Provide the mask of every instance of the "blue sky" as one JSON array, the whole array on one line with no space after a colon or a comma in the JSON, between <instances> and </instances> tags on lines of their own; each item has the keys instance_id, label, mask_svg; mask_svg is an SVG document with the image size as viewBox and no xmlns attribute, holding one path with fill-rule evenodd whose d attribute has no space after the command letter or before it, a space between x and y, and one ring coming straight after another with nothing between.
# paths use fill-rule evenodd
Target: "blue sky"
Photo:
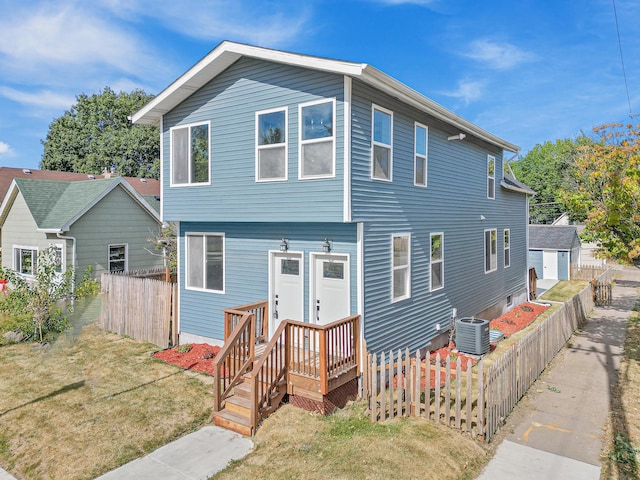
<instances>
[{"instance_id":1,"label":"blue sky","mask_svg":"<svg viewBox=\"0 0 640 480\"><path fill-rule=\"evenodd\" d=\"M574 136L606 122L629 122L629 105L623 76L612 0L386 0L196 0L55 0L0 0L0 165L37 168L42 156L41 140L46 137L49 124L73 105L77 94L99 93L106 85L119 92L141 88L156 95L223 40L228 40L349 61L368 63L487 130L521 147L524 154L539 142ZM632 112L640 113L640 0L615 0Z\"/></svg>"}]
</instances>

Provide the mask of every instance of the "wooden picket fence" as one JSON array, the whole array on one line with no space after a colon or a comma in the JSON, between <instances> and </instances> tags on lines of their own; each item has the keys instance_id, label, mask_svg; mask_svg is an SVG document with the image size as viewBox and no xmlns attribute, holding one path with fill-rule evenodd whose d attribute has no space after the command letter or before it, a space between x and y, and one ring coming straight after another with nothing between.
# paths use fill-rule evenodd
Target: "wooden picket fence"
<instances>
[{"instance_id":1,"label":"wooden picket fence","mask_svg":"<svg viewBox=\"0 0 640 480\"><path fill-rule=\"evenodd\" d=\"M601 276L601 275L609 270L609 268L607 265L599 266L581 265L571 264L570 279L573 280L581 280L590 281Z\"/></svg>"},{"instance_id":2,"label":"wooden picket fence","mask_svg":"<svg viewBox=\"0 0 640 480\"><path fill-rule=\"evenodd\" d=\"M575 330L583 325L594 306L594 296L590 285L543 320L525 336L515 343L500 357L491 363L488 358L482 359L474 366L457 361L453 370L451 357L444 358L444 367L438 353L433 365L428 355L423 359L419 350L411 355L408 349L376 355L370 353L363 372L364 396L368 399L370 419L375 422L401 416L419 416L490 441L517 403L573 334ZM596 280L604 284L611 281L611 272L607 270L599 275Z\"/></svg>"},{"instance_id":3,"label":"wooden picket fence","mask_svg":"<svg viewBox=\"0 0 640 480\"><path fill-rule=\"evenodd\" d=\"M115 275L103 273L101 278L103 301L101 316L101 324L104 329L121 335L126 335L138 340L146 341L164 348L177 344L177 333L174 320L177 312L177 284L146 278L139 278L121 275Z\"/></svg>"}]
</instances>

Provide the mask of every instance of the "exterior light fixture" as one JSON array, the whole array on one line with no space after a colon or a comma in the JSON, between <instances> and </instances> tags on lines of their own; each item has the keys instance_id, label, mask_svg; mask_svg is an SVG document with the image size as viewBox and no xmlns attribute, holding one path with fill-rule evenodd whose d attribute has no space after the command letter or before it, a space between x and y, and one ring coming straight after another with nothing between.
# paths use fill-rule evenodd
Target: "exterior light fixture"
<instances>
[{"instance_id":1,"label":"exterior light fixture","mask_svg":"<svg viewBox=\"0 0 640 480\"><path fill-rule=\"evenodd\" d=\"M331 250L331 244L326 237L322 246L323 250L323 251L325 254L329 254Z\"/></svg>"},{"instance_id":2,"label":"exterior light fixture","mask_svg":"<svg viewBox=\"0 0 640 480\"><path fill-rule=\"evenodd\" d=\"M463 133L459 133L459 134L454 135L447 138L448 141L457 140L462 140L467 136Z\"/></svg>"},{"instance_id":3,"label":"exterior light fixture","mask_svg":"<svg viewBox=\"0 0 640 480\"><path fill-rule=\"evenodd\" d=\"M280 244L280 251L282 252L286 252L288 249L288 239L284 238L282 238L282 240Z\"/></svg>"}]
</instances>

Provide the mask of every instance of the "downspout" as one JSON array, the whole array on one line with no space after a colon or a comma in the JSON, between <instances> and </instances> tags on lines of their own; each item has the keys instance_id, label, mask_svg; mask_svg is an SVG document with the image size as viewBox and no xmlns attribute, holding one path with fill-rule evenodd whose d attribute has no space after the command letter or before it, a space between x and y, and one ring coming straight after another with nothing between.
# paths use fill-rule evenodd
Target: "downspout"
<instances>
[{"instance_id":1,"label":"downspout","mask_svg":"<svg viewBox=\"0 0 640 480\"><path fill-rule=\"evenodd\" d=\"M57 232L56 234L59 239L68 240L72 240L72 262L73 274L71 278L71 282L72 292L75 292L75 286L76 252L76 238L72 236L65 236L61 234L63 232Z\"/></svg>"}]
</instances>

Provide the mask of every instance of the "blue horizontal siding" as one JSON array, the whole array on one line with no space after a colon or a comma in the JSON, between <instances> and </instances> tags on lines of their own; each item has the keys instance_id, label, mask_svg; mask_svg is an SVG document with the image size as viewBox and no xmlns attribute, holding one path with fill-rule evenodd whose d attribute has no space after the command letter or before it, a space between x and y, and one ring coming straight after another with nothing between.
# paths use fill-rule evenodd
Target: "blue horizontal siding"
<instances>
[{"instance_id":1,"label":"blue horizontal siding","mask_svg":"<svg viewBox=\"0 0 640 480\"><path fill-rule=\"evenodd\" d=\"M291 251L304 251L305 290L305 304L304 309L305 321L309 321L308 317L309 305L309 253L322 252L322 245L326 237L332 242L332 253L350 254L351 290L351 302L352 314L357 313L357 283L356 226L352 224L312 223L242 223L181 222L179 231L181 264L179 269L180 289L180 330L184 332L223 340L224 330L223 309L268 299L268 275L269 251L278 250L282 238L288 238ZM216 232L225 234L225 259L226 265L224 294L189 290L185 288L185 244L184 240L185 232Z\"/></svg>"},{"instance_id":2,"label":"blue horizontal siding","mask_svg":"<svg viewBox=\"0 0 640 480\"><path fill-rule=\"evenodd\" d=\"M294 221L343 221L344 159L344 81L342 76L246 58L242 58L163 117L163 143L164 221ZM336 178L298 180L298 108L301 103L336 97ZM203 121L211 121L211 185L170 187L170 127ZM288 181L255 183L255 111L288 106Z\"/></svg>"}]
</instances>

